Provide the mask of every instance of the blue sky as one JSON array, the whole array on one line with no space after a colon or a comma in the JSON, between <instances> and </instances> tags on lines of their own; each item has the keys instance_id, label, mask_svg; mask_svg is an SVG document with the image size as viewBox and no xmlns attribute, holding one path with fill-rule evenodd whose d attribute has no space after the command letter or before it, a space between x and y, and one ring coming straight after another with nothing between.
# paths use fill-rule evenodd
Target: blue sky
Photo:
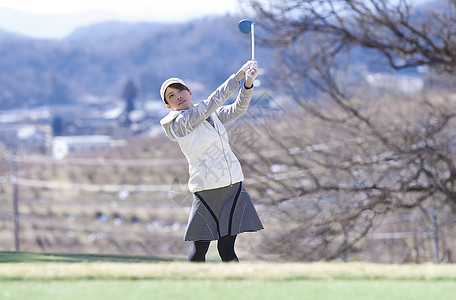
<instances>
[{"instance_id":1,"label":"blue sky","mask_svg":"<svg viewBox=\"0 0 456 300\"><path fill-rule=\"evenodd\" d=\"M239 12L239 5L237 0L225 0L221 1L207 0L166 0L160 1L152 0L81 0L73 1L51 0L0 0L0 28L6 30L34 37L49 38L60 38L64 37L77 27L103 21L113 20L126 21L173 22L182 22L208 15L219 15Z\"/></svg>"}]
</instances>

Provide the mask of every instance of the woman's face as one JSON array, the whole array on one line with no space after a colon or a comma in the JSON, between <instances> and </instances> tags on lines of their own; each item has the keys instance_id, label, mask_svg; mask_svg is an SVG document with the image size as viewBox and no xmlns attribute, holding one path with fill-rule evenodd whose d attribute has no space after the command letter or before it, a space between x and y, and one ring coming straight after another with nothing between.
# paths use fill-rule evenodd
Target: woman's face
<instances>
[{"instance_id":1,"label":"woman's face","mask_svg":"<svg viewBox=\"0 0 456 300\"><path fill-rule=\"evenodd\" d=\"M168 102L167 106L169 109L178 111L179 110L184 110L189 109L193 107L192 98L192 93L190 90L188 91L184 89L181 90L176 88L170 87L168 87L165 91L165 96Z\"/></svg>"}]
</instances>

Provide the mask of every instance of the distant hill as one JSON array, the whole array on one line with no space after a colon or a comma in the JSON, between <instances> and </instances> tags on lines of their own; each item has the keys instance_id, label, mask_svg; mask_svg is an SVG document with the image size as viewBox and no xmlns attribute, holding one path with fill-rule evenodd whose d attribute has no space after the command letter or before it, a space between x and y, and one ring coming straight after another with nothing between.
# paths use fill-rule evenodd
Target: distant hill
<instances>
[{"instance_id":1,"label":"distant hill","mask_svg":"<svg viewBox=\"0 0 456 300\"><path fill-rule=\"evenodd\" d=\"M192 84L194 94L197 99L203 98L241 66L243 62L250 58L250 47L249 36L239 32L237 28L238 19L228 16L221 17L209 17L179 24L128 23L111 22L80 28L67 38L60 40L41 40L22 37L11 34L0 32L0 108L22 107L78 101L83 95L110 96L119 96L126 81L131 78L138 87L140 98L159 99L159 86L167 77L178 76ZM258 59L267 62L268 51L258 48Z\"/></svg>"},{"instance_id":2,"label":"distant hill","mask_svg":"<svg viewBox=\"0 0 456 300\"><path fill-rule=\"evenodd\" d=\"M119 97L126 82L131 79L139 90L139 99L159 100L159 89L162 82L169 77L179 76L190 84L196 101L203 99L250 58L250 37L239 32L237 25L240 18L226 14L225 16L207 17L183 23L166 24L162 23L145 23L107 22L79 28L66 38L58 40L46 39L33 39L0 30L0 109L61 104L80 101L86 96ZM360 66L352 69L379 73L389 71L385 58L373 50L355 49L351 63ZM256 57L263 69L274 62L273 50L256 43ZM261 74L261 81L268 85L268 72ZM424 17L426 6L421 6L417 17ZM363 75L357 70L358 74L349 74L357 78ZM416 70L404 70L410 74L416 73ZM271 84L275 79L271 71Z\"/></svg>"},{"instance_id":3,"label":"distant hill","mask_svg":"<svg viewBox=\"0 0 456 300\"><path fill-rule=\"evenodd\" d=\"M114 21L109 22L105 22L79 28L72 32L65 40L72 43L86 43L95 44L108 41L113 38L123 38L143 33L148 34L153 30L157 29L164 24L154 23L130 23Z\"/></svg>"},{"instance_id":4,"label":"distant hill","mask_svg":"<svg viewBox=\"0 0 456 300\"><path fill-rule=\"evenodd\" d=\"M0 30L0 40L10 38L16 36L17 36L17 35L8 31L1 29Z\"/></svg>"}]
</instances>

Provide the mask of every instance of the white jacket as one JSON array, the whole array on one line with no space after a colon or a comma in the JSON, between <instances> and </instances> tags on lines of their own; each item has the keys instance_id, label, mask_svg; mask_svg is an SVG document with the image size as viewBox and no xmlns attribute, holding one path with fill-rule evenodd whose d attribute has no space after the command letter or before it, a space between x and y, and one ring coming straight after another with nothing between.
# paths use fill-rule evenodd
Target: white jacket
<instances>
[{"instance_id":1,"label":"white jacket","mask_svg":"<svg viewBox=\"0 0 456 300\"><path fill-rule=\"evenodd\" d=\"M251 98L253 89L247 89L243 86L234 104L217 109L239 86L239 82L232 76L223 84L207 99L203 101L192 109L187 111L172 111L160 121L168 137L178 143L189 164L189 177L188 188L193 193L200 191L224 187L244 180L242 169L239 161L229 146L228 135L223 124L233 120L244 113L247 108ZM176 128L180 130L183 126L190 128L184 135L176 133ZM214 127L205 119L210 115L214 123ZM172 123L179 123L175 128ZM194 120L198 121L194 127Z\"/></svg>"},{"instance_id":2,"label":"white jacket","mask_svg":"<svg viewBox=\"0 0 456 300\"><path fill-rule=\"evenodd\" d=\"M239 162L229 145L227 132L224 126L220 121L215 112L211 116L215 124L215 128L207 121L205 121L191 133L184 137L177 137L176 139L189 164L189 179L188 186L189 190L193 193L200 191L224 187L244 180L243 173Z\"/></svg>"}]
</instances>

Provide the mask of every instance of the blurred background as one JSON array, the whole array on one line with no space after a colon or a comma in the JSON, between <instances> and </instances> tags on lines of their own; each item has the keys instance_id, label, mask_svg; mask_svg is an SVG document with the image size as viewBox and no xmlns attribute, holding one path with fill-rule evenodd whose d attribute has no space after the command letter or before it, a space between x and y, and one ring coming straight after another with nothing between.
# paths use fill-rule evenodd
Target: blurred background
<instances>
[{"instance_id":1,"label":"blurred background","mask_svg":"<svg viewBox=\"0 0 456 300\"><path fill-rule=\"evenodd\" d=\"M190 85L195 103L204 99L250 58L250 36L242 34L236 26L241 19L250 18L255 22L256 54L260 69L249 111L228 126L232 148L242 161L246 182L266 230L241 235L237 244L240 260L307 261L332 260L395 263L454 262L456 210L456 133L455 128L456 106L454 70L456 65L456 4L452 1L399 1L377 0L341 1L207 1L106 1L67 3L52 1L15 1L0 2L0 251L12 251L90 253L146 255L185 258L192 247L183 237L192 199L187 189L188 165L177 145L166 138L158 122L168 113L159 96L160 84L169 77L180 77Z\"/></svg>"}]
</instances>

